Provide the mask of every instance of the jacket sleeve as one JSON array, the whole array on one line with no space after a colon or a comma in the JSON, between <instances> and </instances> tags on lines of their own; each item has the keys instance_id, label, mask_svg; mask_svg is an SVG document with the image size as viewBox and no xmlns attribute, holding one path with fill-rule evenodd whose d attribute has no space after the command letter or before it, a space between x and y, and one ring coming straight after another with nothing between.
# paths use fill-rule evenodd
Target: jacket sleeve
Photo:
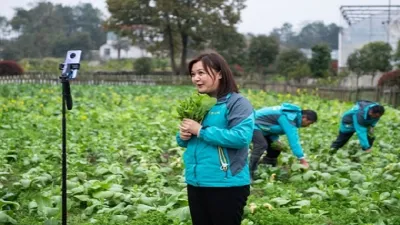
<instances>
[{"instance_id":1,"label":"jacket sleeve","mask_svg":"<svg viewBox=\"0 0 400 225\"><path fill-rule=\"evenodd\" d=\"M244 98L240 98L235 101L231 107L227 106L228 113L227 117L228 127L227 129L214 126L210 126L202 127L199 133L198 138L203 140L207 143L212 145L235 149L241 149L248 146L251 141L253 133L255 120L254 111L252 106L248 100Z\"/></svg>"},{"instance_id":2,"label":"jacket sleeve","mask_svg":"<svg viewBox=\"0 0 400 225\"><path fill-rule=\"evenodd\" d=\"M370 148L370 146L368 140L368 130L366 126L361 125L359 119L360 115L357 113L356 112L353 116L353 121L354 127L356 132L361 146L363 150L366 150Z\"/></svg>"},{"instance_id":3,"label":"jacket sleeve","mask_svg":"<svg viewBox=\"0 0 400 225\"><path fill-rule=\"evenodd\" d=\"M299 138L298 129L295 125L290 123L286 117L286 116L283 115L279 117L278 122L281 126L287 136L290 147L294 155L299 159L304 158L304 155L303 150L301 146Z\"/></svg>"},{"instance_id":4,"label":"jacket sleeve","mask_svg":"<svg viewBox=\"0 0 400 225\"><path fill-rule=\"evenodd\" d=\"M178 146L186 148L188 144L188 141L185 141L180 138L180 135L179 130L176 135L176 139Z\"/></svg>"},{"instance_id":5,"label":"jacket sleeve","mask_svg":"<svg viewBox=\"0 0 400 225\"><path fill-rule=\"evenodd\" d=\"M279 135L270 135L269 137L274 143L274 141L278 141L279 139Z\"/></svg>"},{"instance_id":6,"label":"jacket sleeve","mask_svg":"<svg viewBox=\"0 0 400 225\"><path fill-rule=\"evenodd\" d=\"M375 127L377 123L379 120L380 119L376 119L372 122L371 126L374 127Z\"/></svg>"}]
</instances>

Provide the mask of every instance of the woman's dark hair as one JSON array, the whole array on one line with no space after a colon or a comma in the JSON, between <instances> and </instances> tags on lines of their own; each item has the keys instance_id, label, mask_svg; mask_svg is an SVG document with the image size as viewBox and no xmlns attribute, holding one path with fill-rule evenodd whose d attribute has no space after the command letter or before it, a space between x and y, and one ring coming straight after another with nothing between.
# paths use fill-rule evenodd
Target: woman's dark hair
<instances>
[{"instance_id":1,"label":"woman's dark hair","mask_svg":"<svg viewBox=\"0 0 400 225\"><path fill-rule=\"evenodd\" d=\"M302 115L305 116L306 116L306 117L309 121L316 122L317 122L318 118L318 117L316 112L312 110L302 110Z\"/></svg>"},{"instance_id":2,"label":"woman's dark hair","mask_svg":"<svg viewBox=\"0 0 400 225\"><path fill-rule=\"evenodd\" d=\"M203 53L198 56L189 62L188 67L190 73L191 73L193 65L198 62L201 61L205 70L214 80L217 79L215 74L212 73L211 69L213 69L217 72L220 72L221 76L220 83L218 88L217 97L222 97L232 92L240 93L233 76L233 74L224 58L216 52L209 52L207 53Z\"/></svg>"},{"instance_id":3,"label":"woman's dark hair","mask_svg":"<svg viewBox=\"0 0 400 225\"><path fill-rule=\"evenodd\" d=\"M371 107L372 112L375 113L380 113L378 114L383 115L385 111L385 110L384 106L378 105L374 105L376 106Z\"/></svg>"}]
</instances>

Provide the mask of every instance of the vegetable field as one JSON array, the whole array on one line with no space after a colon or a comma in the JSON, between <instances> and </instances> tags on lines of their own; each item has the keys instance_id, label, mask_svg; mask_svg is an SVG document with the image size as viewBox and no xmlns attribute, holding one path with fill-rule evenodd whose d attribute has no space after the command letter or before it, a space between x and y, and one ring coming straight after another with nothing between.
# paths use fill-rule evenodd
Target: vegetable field
<instances>
[{"instance_id":1,"label":"vegetable field","mask_svg":"<svg viewBox=\"0 0 400 225\"><path fill-rule=\"evenodd\" d=\"M177 147L175 136L180 122L176 110L180 100L191 95L194 91L193 87L145 86L72 86L74 108L67 112L68 190L69 224L97 225L132 224L186 225L191 224L183 176L182 148ZM365 154L360 149L355 135L345 147L333 156L329 154L329 146L336 136L340 117L343 112L351 107L351 103L323 100L311 93L298 92L296 96L268 93L260 91L245 90L241 93L249 98L255 108L277 105L283 102L291 102L318 112L319 120L309 128L300 129L301 141L310 164L310 169L304 171L289 150L280 156L280 167L274 168L260 165L258 172L260 178L253 183L242 225L333 225L374 224L379 225L400 224L400 111L387 107L385 114L375 129L376 140L371 154ZM13 224L45 225L61 224L61 86L35 85L1 85L0 93L0 224Z\"/></svg>"}]
</instances>

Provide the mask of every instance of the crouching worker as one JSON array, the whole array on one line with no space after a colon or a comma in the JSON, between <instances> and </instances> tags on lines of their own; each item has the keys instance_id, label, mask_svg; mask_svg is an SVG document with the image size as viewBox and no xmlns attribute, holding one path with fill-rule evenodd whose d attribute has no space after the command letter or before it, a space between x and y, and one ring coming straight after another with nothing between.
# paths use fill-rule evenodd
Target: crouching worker
<instances>
[{"instance_id":1,"label":"crouching worker","mask_svg":"<svg viewBox=\"0 0 400 225\"><path fill-rule=\"evenodd\" d=\"M281 152L279 148L275 148L272 146L280 146L279 141L279 135L287 134L289 145L293 153L305 167L309 167L308 163L304 156L302 148L299 139L298 128L303 127L307 127L317 121L317 113L312 110L302 110L299 106L288 103L284 103L280 106L266 107L256 111L255 127L252 140L253 144L253 149L250 158L250 174L253 180L260 158L266 150L267 154L263 159L263 164L269 164L273 166L277 166L277 159Z\"/></svg>"},{"instance_id":2,"label":"crouching worker","mask_svg":"<svg viewBox=\"0 0 400 225\"><path fill-rule=\"evenodd\" d=\"M370 152L375 139L373 135L374 128L377 123L385 111L384 107L374 102L363 100L357 102L355 106L351 109L343 114L340 125L339 132L337 139L332 143L331 148L331 153L335 153L338 149L342 147L347 143L354 133L356 133L358 137L362 149L366 152Z\"/></svg>"}]
</instances>

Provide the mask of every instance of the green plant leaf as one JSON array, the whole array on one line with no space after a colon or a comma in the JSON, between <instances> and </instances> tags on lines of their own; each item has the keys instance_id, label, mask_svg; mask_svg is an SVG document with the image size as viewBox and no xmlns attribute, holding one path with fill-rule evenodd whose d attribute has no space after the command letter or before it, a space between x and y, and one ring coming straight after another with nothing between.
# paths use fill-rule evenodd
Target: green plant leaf
<instances>
[{"instance_id":1,"label":"green plant leaf","mask_svg":"<svg viewBox=\"0 0 400 225\"><path fill-rule=\"evenodd\" d=\"M184 206L184 207L179 208L169 211L167 215L172 218L179 218L180 221L186 221L190 219L190 211L188 206Z\"/></svg>"},{"instance_id":2,"label":"green plant leaf","mask_svg":"<svg viewBox=\"0 0 400 225\"><path fill-rule=\"evenodd\" d=\"M3 211L0 211L0 221L1 223L5 223L6 225L6 223L17 224L17 221L8 215Z\"/></svg>"}]
</instances>

